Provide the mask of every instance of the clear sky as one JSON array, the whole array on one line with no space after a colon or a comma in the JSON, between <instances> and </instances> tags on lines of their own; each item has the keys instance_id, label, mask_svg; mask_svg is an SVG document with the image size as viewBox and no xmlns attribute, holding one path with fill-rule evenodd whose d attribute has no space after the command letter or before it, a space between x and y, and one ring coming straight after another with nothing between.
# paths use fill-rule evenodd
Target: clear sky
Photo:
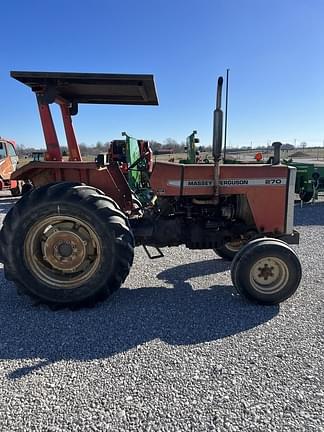
<instances>
[{"instance_id":1,"label":"clear sky","mask_svg":"<svg viewBox=\"0 0 324 432\"><path fill-rule=\"evenodd\" d=\"M324 133L324 0L318 0L57 0L3 0L0 7L1 25L0 51L1 55L0 80L0 135L14 139L20 144L38 147L44 144L34 96L30 89L9 77L10 70L123 73L154 73L160 103L158 107L82 105L74 121L78 141L93 144L119 138L123 130L137 138L154 139L162 142L170 136L180 142L196 128L203 144L210 145L212 133L212 112L214 108L216 79L230 67L229 96L229 123L228 142L231 146L260 145L274 140L323 145ZM61 138L62 128L59 122L58 132Z\"/></svg>"}]
</instances>

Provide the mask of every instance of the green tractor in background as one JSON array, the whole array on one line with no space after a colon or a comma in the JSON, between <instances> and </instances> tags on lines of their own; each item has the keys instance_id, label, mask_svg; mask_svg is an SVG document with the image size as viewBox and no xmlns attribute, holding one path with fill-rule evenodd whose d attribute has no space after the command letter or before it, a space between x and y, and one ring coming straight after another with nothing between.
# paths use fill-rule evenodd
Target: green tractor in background
<instances>
[{"instance_id":1,"label":"green tractor in background","mask_svg":"<svg viewBox=\"0 0 324 432\"><path fill-rule=\"evenodd\" d=\"M318 192L324 192L324 165L322 166L310 163L295 162L291 159L288 160L283 160L283 163L296 168L297 171L295 187L295 193L298 194L302 202L309 202L310 200L314 200L318 198Z\"/></svg>"},{"instance_id":2,"label":"green tractor in background","mask_svg":"<svg viewBox=\"0 0 324 432\"><path fill-rule=\"evenodd\" d=\"M186 139L186 144L185 149L187 153L187 158L185 159L179 160L179 163L186 164L206 163L210 162L207 156L203 159L201 153L200 149L201 148L197 149L196 144L200 142L198 138L196 136L198 131L194 130L191 135L189 135Z\"/></svg>"}]
</instances>

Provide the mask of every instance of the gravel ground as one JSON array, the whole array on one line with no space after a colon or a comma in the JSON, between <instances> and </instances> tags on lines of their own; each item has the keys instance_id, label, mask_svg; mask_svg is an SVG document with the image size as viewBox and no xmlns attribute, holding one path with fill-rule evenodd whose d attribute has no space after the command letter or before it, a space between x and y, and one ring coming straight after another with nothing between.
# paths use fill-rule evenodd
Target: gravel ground
<instances>
[{"instance_id":1,"label":"gravel ground","mask_svg":"<svg viewBox=\"0 0 324 432\"><path fill-rule=\"evenodd\" d=\"M183 248L168 249L164 259L150 261L141 249L137 250L134 266L124 286L112 300L94 308L73 312L64 310L53 312L44 307L33 307L27 298L18 296L12 284L6 281L0 268L0 431L263 431L323 431L323 344L324 226L324 201L313 206L296 207L296 224L301 234L301 245L296 247L302 262L304 274L302 283L296 294L280 306L265 307L253 305L236 295L230 280L229 265L210 252L190 251ZM3 216L14 200L3 197L0 201L0 211Z\"/></svg>"}]
</instances>

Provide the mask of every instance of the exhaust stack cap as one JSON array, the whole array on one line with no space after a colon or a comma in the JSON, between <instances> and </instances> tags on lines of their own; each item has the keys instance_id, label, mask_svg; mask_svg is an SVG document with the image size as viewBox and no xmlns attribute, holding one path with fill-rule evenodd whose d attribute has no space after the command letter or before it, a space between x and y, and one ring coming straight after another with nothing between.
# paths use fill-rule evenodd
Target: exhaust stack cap
<instances>
[{"instance_id":1,"label":"exhaust stack cap","mask_svg":"<svg viewBox=\"0 0 324 432\"><path fill-rule=\"evenodd\" d=\"M281 149L282 143L280 142L273 142L272 145L274 149L273 165L279 165L281 160Z\"/></svg>"}]
</instances>

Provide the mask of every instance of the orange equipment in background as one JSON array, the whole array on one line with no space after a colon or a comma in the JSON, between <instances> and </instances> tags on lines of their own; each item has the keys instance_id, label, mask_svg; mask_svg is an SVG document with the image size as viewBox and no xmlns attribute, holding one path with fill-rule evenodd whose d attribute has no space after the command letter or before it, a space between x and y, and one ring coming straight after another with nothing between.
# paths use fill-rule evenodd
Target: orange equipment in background
<instances>
[{"instance_id":1,"label":"orange equipment in background","mask_svg":"<svg viewBox=\"0 0 324 432\"><path fill-rule=\"evenodd\" d=\"M0 191L10 190L13 196L20 195L21 191L19 182L16 180L11 180L10 178L12 173L16 170L18 162L18 156L16 150L16 146L15 141L7 139L0 137Z\"/></svg>"}]
</instances>

